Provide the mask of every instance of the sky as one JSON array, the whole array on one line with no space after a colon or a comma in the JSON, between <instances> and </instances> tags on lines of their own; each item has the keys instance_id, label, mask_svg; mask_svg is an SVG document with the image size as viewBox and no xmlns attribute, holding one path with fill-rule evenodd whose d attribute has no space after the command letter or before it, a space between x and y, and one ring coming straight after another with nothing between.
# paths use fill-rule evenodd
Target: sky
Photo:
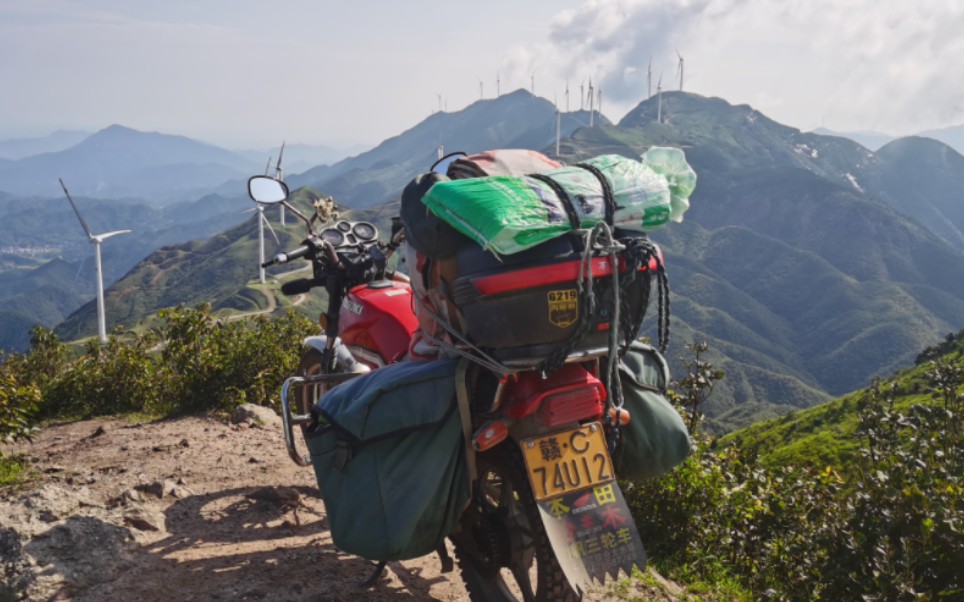
<instances>
[{"instance_id":1,"label":"sky","mask_svg":"<svg viewBox=\"0 0 964 602\"><path fill-rule=\"evenodd\" d=\"M683 58L683 90L752 106L779 122L808 131L821 126L836 131L877 131L897 136L964 123L964 2L957 0L495 0L484 2L357 0L167 0L160 2L117 0L0 0L0 140L46 135L58 129L98 130L116 123L140 130L182 135L232 149L262 149L286 142L348 147L371 146L411 128L435 110L456 111L481 98L526 87L563 109L577 109L590 81L602 95L602 113L615 122L654 91L659 80L664 90L680 89L679 64Z\"/></svg>"}]
</instances>

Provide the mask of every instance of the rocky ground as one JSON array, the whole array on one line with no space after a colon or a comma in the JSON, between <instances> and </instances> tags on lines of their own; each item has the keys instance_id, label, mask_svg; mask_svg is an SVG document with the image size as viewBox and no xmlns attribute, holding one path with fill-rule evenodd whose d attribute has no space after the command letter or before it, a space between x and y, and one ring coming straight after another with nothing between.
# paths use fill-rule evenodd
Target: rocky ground
<instances>
[{"instance_id":1,"label":"rocky ground","mask_svg":"<svg viewBox=\"0 0 964 602\"><path fill-rule=\"evenodd\" d=\"M100 419L43 428L33 442L3 447L2 452L19 454L29 460L32 476L24 485L0 489L0 601L4 600L3 584L32 600L313 600L467 600L457 571L442 574L436 555L391 564L373 588L360 586L374 568L368 561L341 552L333 544L327 530L324 507L317 495L312 470L295 466L286 455L277 416L269 415L232 422L210 418L185 418L152 422ZM631 582L590 595L590 599L642 599L675 600L682 595L674 584L652 585L659 577L649 573L646 586Z\"/></svg>"}]
</instances>

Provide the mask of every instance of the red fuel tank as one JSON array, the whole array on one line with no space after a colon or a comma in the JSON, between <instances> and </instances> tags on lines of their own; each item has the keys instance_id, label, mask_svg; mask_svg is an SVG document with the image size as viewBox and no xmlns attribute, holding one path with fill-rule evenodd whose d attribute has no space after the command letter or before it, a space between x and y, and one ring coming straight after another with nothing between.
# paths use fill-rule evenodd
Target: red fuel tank
<instances>
[{"instance_id":1,"label":"red fuel tank","mask_svg":"<svg viewBox=\"0 0 964 602\"><path fill-rule=\"evenodd\" d=\"M387 280L379 280L352 288L344 299L339 315L340 338L350 349L357 359L375 368L400 360L407 351L412 335L418 327L418 322L412 308L412 292L409 283Z\"/></svg>"}]
</instances>

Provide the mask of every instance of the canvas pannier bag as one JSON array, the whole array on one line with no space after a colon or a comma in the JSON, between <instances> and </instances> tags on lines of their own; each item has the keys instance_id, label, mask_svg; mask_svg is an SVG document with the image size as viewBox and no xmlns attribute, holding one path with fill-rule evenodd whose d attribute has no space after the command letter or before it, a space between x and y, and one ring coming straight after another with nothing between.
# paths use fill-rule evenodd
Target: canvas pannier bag
<instances>
[{"instance_id":1,"label":"canvas pannier bag","mask_svg":"<svg viewBox=\"0 0 964 602\"><path fill-rule=\"evenodd\" d=\"M666 390L669 379L668 365L662 355L654 347L635 340L619 363L619 379L625 408L630 414L630 423L621 429L621 436L612 459L618 476L625 479L638 480L656 477L667 472L684 461L692 449L686 425L680 415L666 397Z\"/></svg>"},{"instance_id":2,"label":"canvas pannier bag","mask_svg":"<svg viewBox=\"0 0 964 602\"><path fill-rule=\"evenodd\" d=\"M319 426L305 434L312 462L327 513L333 541L341 550L373 560L405 560L434 552L454 526L469 501L470 488L461 421L455 393L456 359L425 362L403 362L387 366L334 387L317 402L313 410L319 417Z\"/></svg>"}]
</instances>

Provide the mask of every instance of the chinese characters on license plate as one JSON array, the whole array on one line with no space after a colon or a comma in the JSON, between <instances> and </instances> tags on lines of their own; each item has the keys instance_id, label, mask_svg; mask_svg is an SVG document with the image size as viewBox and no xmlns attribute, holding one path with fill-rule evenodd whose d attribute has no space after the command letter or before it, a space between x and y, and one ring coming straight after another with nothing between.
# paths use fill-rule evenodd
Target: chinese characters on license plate
<instances>
[{"instance_id":1,"label":"chinese characters on license plate","mask_svg":"<svg viewBox=\"0 0 964 602\"><path fill-rule=\"evenodd\" d=\"M596 422L565 431L522 441L522 447L528 473L535 499L539 501L605 483L615 478L602 426Z\"/></svg>"}]
</instances>

